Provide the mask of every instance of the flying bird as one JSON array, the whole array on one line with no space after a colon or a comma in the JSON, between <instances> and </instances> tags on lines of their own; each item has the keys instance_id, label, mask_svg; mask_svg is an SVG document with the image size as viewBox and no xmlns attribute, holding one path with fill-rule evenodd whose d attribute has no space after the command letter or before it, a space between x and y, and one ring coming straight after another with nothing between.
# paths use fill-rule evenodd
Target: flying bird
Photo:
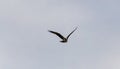
<instances>
[{"instance_id":1,"label":"flying bird","mask_svg":"<svg viewBox=\"0 0 120 69\"><path fill-rule=\"evenodd\" d=\"M49 32L54 34L61 38L63 40L59 42L65 43L69 40L68 39L70 36L77 28L76 28L66 37L62 36L60 33L49 30L48 29Z\"/></svg>"}]
</instances>

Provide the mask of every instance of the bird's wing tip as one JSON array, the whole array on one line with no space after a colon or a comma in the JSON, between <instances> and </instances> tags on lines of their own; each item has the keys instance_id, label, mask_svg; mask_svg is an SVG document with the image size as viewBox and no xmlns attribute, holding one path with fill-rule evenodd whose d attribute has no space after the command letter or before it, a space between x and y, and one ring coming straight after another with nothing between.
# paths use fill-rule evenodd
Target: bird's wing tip
<instances>
[{"instance_id":1,"label":"bird's wing tip","mask_svg":"<svg viewBox=\"0 0 120 69\"><path fill-rule=\"evenodd\" d=\"M77 29L79 27L74 28Z\"/></svg>"},{"instance_id":2,"label":"bird's wing tip","mask_svg":"<svg viewBox=\"0 0 120 69\"><path fill-rule=\"evenodd\" d=\"M48 30L49 33L51 30Z\"/></svg>"}]
</instances>

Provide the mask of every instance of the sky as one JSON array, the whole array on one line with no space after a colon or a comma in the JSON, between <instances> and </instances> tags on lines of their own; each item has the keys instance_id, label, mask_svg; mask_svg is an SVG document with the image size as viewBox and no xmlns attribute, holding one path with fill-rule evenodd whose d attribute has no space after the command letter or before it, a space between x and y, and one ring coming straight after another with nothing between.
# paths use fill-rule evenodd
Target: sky
<instances>
[{"instance_id":1,"label":"sky","mask_svg":"<svg viewBox=\"0 0 120 69\"><path fill-rule=\"evenodd\" d=\"M120 15L120 8L119 10L120 5L120 1L118 0L98 0L100 1L94 0L1 0L0 3L0 69L120 69ZM76 28L77 26L78 28L70 37L68 42L66 43L61 43L59 42L60 40L57 36L52 34L47 31L51 30L59 32L63 35L66 36L74 29Z\"/></svg>"}]
</instances>

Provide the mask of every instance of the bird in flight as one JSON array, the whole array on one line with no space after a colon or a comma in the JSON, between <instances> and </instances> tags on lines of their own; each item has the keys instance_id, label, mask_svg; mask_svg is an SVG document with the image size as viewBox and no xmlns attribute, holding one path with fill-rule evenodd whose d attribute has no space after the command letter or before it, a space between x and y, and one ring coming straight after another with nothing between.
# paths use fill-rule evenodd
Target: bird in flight
<instances>
[{"instance_id":1,"label":"bird in flight","mask_svg":"<svg viewBox=\"0 0 120 69\"><path fill-rule=\"evenodd\" d=\"M48 29L49 32L54 34L61 38L63 40L59 42L65 43L69 40L68 39L70 36L77 28L76 28L66 37L62 36L60 33L49 30Z\"/></svg>"}]
</instances>

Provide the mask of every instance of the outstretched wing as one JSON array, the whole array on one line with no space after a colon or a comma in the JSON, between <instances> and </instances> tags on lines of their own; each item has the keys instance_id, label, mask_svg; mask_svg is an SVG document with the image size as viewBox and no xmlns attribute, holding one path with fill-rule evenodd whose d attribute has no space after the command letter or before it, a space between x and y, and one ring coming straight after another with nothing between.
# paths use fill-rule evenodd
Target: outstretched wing
<instances>
[{"instance_id":1,"label":"outstretched wing","mask_svg":"<svg viewBox=\"0 0 120 69\"><path fill-rule=\"evenodd\" d=\"M64 38L60 33L48 30L50 32L54 34L55 34L62 39L64 39Z\"/></svg>"},{"instance_id":2,"label":"outstretched wing","mask_svg":"<svg viewBox=\"0 0 120 69\"><path fill-rule=\"evenodd\" d=\"M71 34L77 29L77 27L67 36L67 40Z\"/></svg>"}]
</instances>

